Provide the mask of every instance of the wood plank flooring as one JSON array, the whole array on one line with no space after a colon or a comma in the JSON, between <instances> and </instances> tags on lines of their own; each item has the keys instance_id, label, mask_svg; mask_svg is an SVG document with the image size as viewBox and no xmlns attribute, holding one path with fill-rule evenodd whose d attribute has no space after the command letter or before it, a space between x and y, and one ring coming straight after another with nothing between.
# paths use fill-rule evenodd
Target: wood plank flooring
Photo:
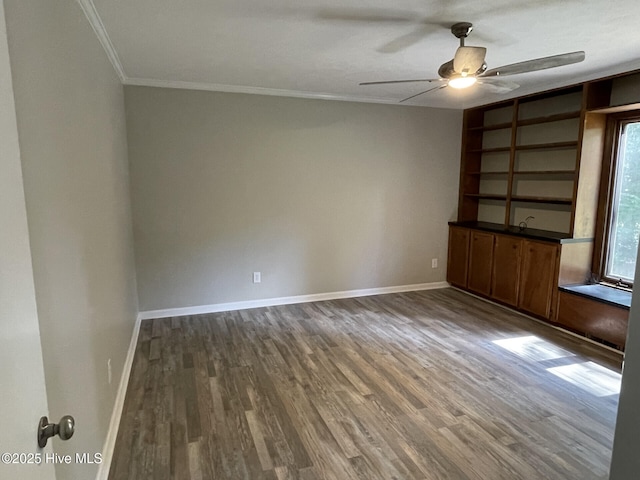
<instances>
[{"instance_id":1,"label":"wood plank flooring","mask_svg":"<svg viewBox=\"0 0 640 480\"><path fill-rule=\"evenodd\" d=\"M590 362L606 367L614 378L620 370L620 356L453 289L438 290L247 310L234 312L143 321L109 479L267 479L336 480L413 479L488 480L546 479L569 480L607 479L618 395L596 394L546 369ZM505 348L505 339L532 337L536 340L526 348L517 340L514 347Z\"/></svg>"}]
</instances>

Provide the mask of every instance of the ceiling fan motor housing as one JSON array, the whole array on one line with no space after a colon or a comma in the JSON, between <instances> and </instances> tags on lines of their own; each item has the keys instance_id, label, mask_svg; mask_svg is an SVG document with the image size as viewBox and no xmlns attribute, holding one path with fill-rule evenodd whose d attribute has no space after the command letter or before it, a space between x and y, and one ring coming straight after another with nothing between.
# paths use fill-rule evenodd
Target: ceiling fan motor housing
<instances>
[{"instance_id":1,"label":"ceiling fan motor housing","mask_svg":"<svg viewBox=\"0 0 640 480\"><path fill-rule=\"evenodd\" d=\"M451 26L451 31L454 36L462 40L470 34L473 29L472 23L466 22L460 22Z\"/></svg>"}]
</instances>

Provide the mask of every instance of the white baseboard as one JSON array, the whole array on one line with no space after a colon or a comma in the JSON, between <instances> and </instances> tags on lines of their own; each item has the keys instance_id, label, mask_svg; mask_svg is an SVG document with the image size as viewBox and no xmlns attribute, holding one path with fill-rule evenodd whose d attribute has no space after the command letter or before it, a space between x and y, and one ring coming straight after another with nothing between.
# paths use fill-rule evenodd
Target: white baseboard
<instances>
[{"instance_id":1,"label":"white baseboard","mask_svg":"<svg viewBox=\"0 0 640 480\"><path fill-rule=\"evenodd\" d=\"M122 414L128 385L141 324L142 316L138 314L134 327L129 347L123 368L113 408L109 427L102 451L102 462L99 467L95 480L108 480L109 472L113 456L118 430Z\"/></svg>"},{"instance_id":2,"label":"white baseboard","mask_svg":"<svg viewBox=\"0 0 640 480\"><path fill-rule=\"evenodd\" d=\"M243 301L237 302L156 310L144 311L140 312L140 316L143 320L150 319L203 314L238 310L263 307L320 301L386 294L446 288L450 286L447 282L432 282L419 284L385 287L314 294Z\"/></svg>"}]
</instances>

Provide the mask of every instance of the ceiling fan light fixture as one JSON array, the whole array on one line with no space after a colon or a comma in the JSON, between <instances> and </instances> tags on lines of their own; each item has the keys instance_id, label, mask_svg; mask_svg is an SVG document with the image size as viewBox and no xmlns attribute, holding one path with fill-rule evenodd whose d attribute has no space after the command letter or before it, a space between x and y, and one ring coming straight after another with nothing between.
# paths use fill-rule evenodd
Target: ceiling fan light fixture
<instances>
[{"instance_id":1,"label":"ceiling fan light fixture","mask_svg":"<svg viewBox=\"0 0 640 480\"><path fill-rule=\"evenodd\" d=\"M462 89L467 88L475 84L477 80L475 76L459 75L453 77L448 80L448 86L458 89Z\"/></svg>"},{"instance_id":2,"label":"ceiling fan light fixture","mask_svg":"<svg viewBox=\"0 0 640 480\"><path fill-rule=\"evenodd\" d=\"M438 69L439 78L432 79L398 80L367 82L360 83L360 85L401 84L413 82L441 82L438 86L425 90L400 100L401 103L433 91L437 91L449 87L457 89L466 89L477 83L482 87L498 94L508 93L520 86L516 83L502 80L501 77L538 71L578 63L585 60L585 51L577 51L533 59L502 66L488 70L485 60L486 54L486 47L466 46L465 41L472 29L472 24L468 22L458 22L451 26L451 32L460 42L453 59L442 64Z\"/></svg>"}]
</instances>

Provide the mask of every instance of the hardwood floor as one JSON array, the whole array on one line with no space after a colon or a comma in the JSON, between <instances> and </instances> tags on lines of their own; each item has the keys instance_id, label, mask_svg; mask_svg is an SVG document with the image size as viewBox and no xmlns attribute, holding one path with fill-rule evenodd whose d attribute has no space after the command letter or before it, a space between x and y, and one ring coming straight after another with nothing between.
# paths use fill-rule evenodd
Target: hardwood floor
<instances>
[{"instance_id":1,"label":"hardwood floor","mask_svg":"<svg viewBox=\"0 0 640 480\"><path fill-rule=\"evenodd\" d=\"M243 311L146 321L142 324L109 479L303 479L415 479L488 480L545 479L569 480L607 479L618 395L589 385L602 377L614 391L620 368L620 356L453 289L438 290L247 310ZM587 371L592 364L608 367L592 377ZM574 382L570 376L576 364L581 377ZM547 370L565 366L559 374Z\"/></svg>"}]
</instances>

